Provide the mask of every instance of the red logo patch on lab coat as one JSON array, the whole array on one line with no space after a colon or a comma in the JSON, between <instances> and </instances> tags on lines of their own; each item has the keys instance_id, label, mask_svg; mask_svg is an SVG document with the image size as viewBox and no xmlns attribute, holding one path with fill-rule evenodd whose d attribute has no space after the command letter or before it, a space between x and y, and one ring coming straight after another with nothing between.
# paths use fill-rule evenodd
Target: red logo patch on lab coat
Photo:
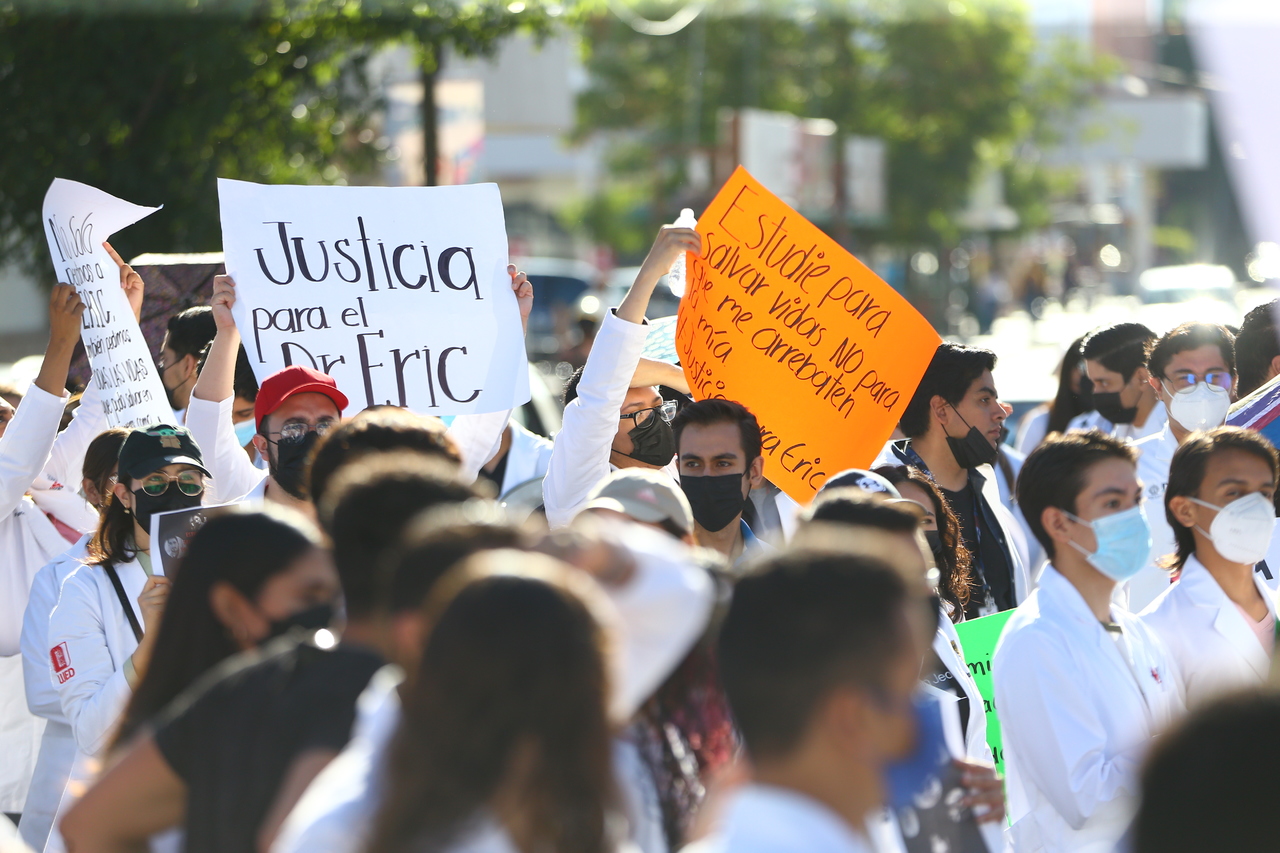
<instances>
[{"instance_id":1,"label":"red logo patch on lab coat","mask_svg":"<svg viewBox=\"0 0 1280 853\"><path fill-rule=\"evenodd\" d=\"M75 675L75 669L70 665L69 652L65 642L51 649L50 654L54 672L57 676L60 683L64 683Z\"/></svg>"}]
</instances>

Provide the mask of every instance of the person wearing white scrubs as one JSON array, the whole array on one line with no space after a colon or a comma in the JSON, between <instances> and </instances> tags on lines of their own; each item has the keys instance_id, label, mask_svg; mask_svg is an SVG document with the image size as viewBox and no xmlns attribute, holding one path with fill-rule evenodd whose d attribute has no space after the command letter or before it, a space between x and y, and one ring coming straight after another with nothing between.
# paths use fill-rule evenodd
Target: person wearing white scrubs
<instances>
[{"instance_id":1,"label":"person wearing white scrubs","mask_svg":"<svg viewBox=\"0 0 1280 853\"><path fill-rule=\"evenodd\" d=\"M1235 383L1235 364L1232 335L1221 325L1203 323L1185 323L1165 334L1153 348L1148 362L1149 382L1170 414L1161 432L1134 442L1139 453L1138 476L1143 486L1145 499L1152 507L1148 513L1153 542L1148 565L1128 583L1128 610L1139 613L1169 587L1169 571L1163 564L1175 551L1174 531L1163 512L1165 491L1169 480L1169 467L1175 451L1193 432L1216 428L1225 422Z\"/></svg>"},{"instance_id":2,"label":"person wearing white scrubs","mask_svg":"<svg viewBox=\"0 0 1280 853\"><path fill-rule=\"evenodd\" d=\"M1022 853L1110 853L1128 828L1136 809L1141 764L1148 745L1183 711L1175 662L1153 630L1112 601L1114 589L1144 566L1151 541L1132 447L1096 431L1051 437L1028 457L1018 483L1018 501L1049 558L1037 589L1010 618L993 653L992 675L1004 742L1009 818L1014 849Z\"/></svg>"},{"instance_id":3,"label":"person wearing white scrubs","mask_svg":"<svg viewBox=\"0 0 1280 853\"><path fill-rule=\"evenodd\" d=\"M1225 693L1266 683L1270 670L1276 631L1276 596L1253 567L1265 554L1275 527L1274 497L1280 465L1275 448L1257 432L1235 427L1224 427L1190 437L1174 456L1165 504L1176 523L1178 580L1140 614L1145 622L1163 639L1177 663L1183 697L1189 710L1197 709Z\"/></svg>"},{"instance_id":4,"label":"person wearing white scrubs","mask_svg":"<svg viewBox=\"0 0 1280 853\"><path fill-rule=\"evenodd\" d=\"M719 637L720 675L752 768L751 782L731 796L722 824L713 835L684 849L707 853L868 853L874 849L867 830L868 818L888 800L906 792L890 780L893 765L915 752L927 733L915 697L930 626L920 597L908 589L904 574L885 561L853 553L798 549L766 558L753 573L739 580Z\"/></svg>"},{"instance_id":5,"label":"person wearing white scrubs","mask_svg":"<svg viewBox=\"0 0 1280 853\"><path fill-rule=\"evenodd\" d=\"M0 706L0 811L16 814L24 810L45 721L31 713L25 700L23 667L20 653L20 635L31 584L40 568L73 545L82 534L92 529L96 515L78 491L85 450L91 439L106 425L98 390L92 382L68 429L58 432L69 395L64 388L72 356L80 337L83 304L71 285L55 285L49 303L50 335L41 368L16 411L0 400L0 555ZM128 298L140 308L142 295L140 279Z\"/></svg>"}]
</instances>

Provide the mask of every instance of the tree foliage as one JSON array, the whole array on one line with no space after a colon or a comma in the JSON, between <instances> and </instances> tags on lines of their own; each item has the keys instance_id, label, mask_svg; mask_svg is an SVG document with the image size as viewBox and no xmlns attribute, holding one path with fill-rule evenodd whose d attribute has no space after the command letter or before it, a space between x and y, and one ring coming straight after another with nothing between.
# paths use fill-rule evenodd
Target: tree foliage
<instances>
[{"instance_id":1,"label":"tree foliage","mask_svg":"<svg viewBox=\"0 0 1280 853\"><path fill-rule=\"evenodd\" d=\"M215 178L228 177L272 183L341 183L369 173L386 155L387 141L376 132L378 98L366 75L366 60L381 46L398 41L428 52L434 63L446 46L468 55L491 51L502 37L524 26L545 33L554 20L541 6L479 0L409 4L387 0L192 0L180 3L151 0L41 0L24 3L0 0L0 171L0 263L21 262L36 270L49 269L40 215L44 193L54 176L82 181L135 203L166 206L120 235L118 248L127 256L140 251L211 251L221 246Z\"/></svg>"},{"instance_id":2,"label":"tree foliage","mask_svg":"<svg viewBox=\"0 0 1280 853\"><path fill-rule=\"evenodd\" d=\"M591 85L579 98L579 134L641 127L648 157L620 178L653 186L651 220L666 219L687 199L674 198L683 182L685 156L691 148L712 149L717 141L717 113L724 108L755 107L834 121L838 137L867 134L887 141L889 218L879 236L895 241L929 241L955 238L955 214L963 207L977 167L1019 168L1016 201L1032 213L1043 178L1026 164L1027 142L1034 141L1047 114L1082 100L1099 76L1089 62L1036 64L1034 40L1022 8L1012 3L933 0L900 3L848 0L803 5L762 0L749 4L721 3L676 35L656 38L642 35L612 16L599 16L589 22L585 41Z\"/></svg>"}]
</instances>

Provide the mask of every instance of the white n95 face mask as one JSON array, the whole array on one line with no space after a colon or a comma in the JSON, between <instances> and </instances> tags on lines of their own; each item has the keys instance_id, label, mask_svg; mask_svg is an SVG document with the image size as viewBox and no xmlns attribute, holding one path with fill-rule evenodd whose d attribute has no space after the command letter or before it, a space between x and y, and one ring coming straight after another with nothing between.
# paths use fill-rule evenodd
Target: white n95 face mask
<instances>
[{"instance_id":1,"label":"white n95 face mask","mask_svg":"<svg viewBox=\"0 0 1280 853\"><path fill-rule=\"evenodd\" d=\"M1196 498L1190 498L1195 504L1219 510L1208 531L1200 530L1209 538L1220 555L1231 562L1243 564L1255 564L1266 557L1276 522L1274 505L1265 495L1255 492L1220 507Z\"/></svg>"},{"instance_id":2,"label":"white n95 face mask","mask_svg":"<svg viewBox=\"0 0 1280 853\"><path fill-rule=\"evenodd\" d=\"M1168 414L1187 431L1207 430L1220 426L1224 423L1231 403L1229 391L1219 386L1203 382L1197 382L1192 386L1172 394Z\"/></svg>"}]
</instances>

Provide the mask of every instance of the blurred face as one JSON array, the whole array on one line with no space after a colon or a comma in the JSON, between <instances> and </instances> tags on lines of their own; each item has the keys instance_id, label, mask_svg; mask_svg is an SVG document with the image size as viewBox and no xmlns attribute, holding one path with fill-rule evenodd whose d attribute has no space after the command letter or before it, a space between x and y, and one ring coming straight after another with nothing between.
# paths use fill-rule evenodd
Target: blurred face
<instances>
[{"instance_id":1,"label":"blurred face","mask_svg":"<svg viewBox=\"0 0 1280 853\"><path fill-rule=\"evenodd\" d=\"M254 402L239 396L233 398L232 415L232 420L235 424L254 420Z\"/></svg>"},{"instance_id":2,"label":"blurred face","mask_svg":"<svg viewBox=\"0 0 1280 853\"><path fill-rule=\"evenodd\" d=\"M198 480L203 485L205 475L196 467L185 464L169 464L140 479L126 478L127 482L116 482L113 488L116 496L130 511L136 513L137 497L133 492L158 490L156 494L165 494L171 491L181 491L180 484L184 481ZM173 478L178 478L185 474L177 483ZM163 490L160 483L165 480Z\"/></svg>"},{"instance_id":3,"label":"blurred face","mask_svg":"<svg viewBox=\"0 0 1280 853\"><path fill-rule=\"evenodd\" d=\"M336 602L341 591L338 575L328 552L319 548L312 548L292 562L287 568L271 577L263 586L254 600L249 600L229 584L220 581L211 592L211 604L217 616L244 650L253 647L271 637L272 625L315 607Z\"/></svg>"},{"instance_id":4,"label":"blurred face","mask_svg":"<svg viewBox=\"0 0 1280 853\"><path fill-rule=\"evenodd\" d=\"M707 425L693 424L686 426L681 434L678 455L679 470L681 478L692 477L734 475L743 477L743 498L747 496L750 489L760 485L763 467L763 457L758 457L748 464L742 445L741 431L737 423L721 422Z\"/></svg>"},{"instance_id":5,"label":"blurred face","mask_svg":"<svg viewBox=\"0 0 1280 853\"><path fill-rule=\"evenodd\" d=\"M1160 399L1169 404L1173 394L1202 382L1218 386L1229 392L1234 390L1235 378L1226 365L1226 361L1217 345L1207 345L1201 347L1176 353L1170 360L1162 376L1152 376L1150 380Z\"/></svg>"},{"instance_id":6,"label":"blurred face","mask_svg":"<svg viewBox=\"0 0 1280 853\"><path fill-rule=\"evenodd\" d=\"M921 530L937 530L937 520L932 501L929 495L922 487L910 482L905 482L897 486L899 492L905 500L911 501L919 505L923 511L921 525Z\"/></svg>"},{"instance_id":7,"label":"blurred face","mask_svg":"<svg viewBox=\"0 0 1280 853\"><path fill-rule=\"evenodd\" d=\"M963 438L971 427L976 428L996 447L999 443L1003 424L1008 415L1008 410L1000 401L995 388L994 378L989 370L985 372L971 383L963 398L954 407L946 406L953 411L949 415L945 410L938 412L947 434L955 438Z\"/></svg>"},{"instance_id":8,"label":"blurred face","mask_svg":"<svg viewBox=\"0 0 1280 853\"><path fill-rule=\"evenodd\" d=\"M277 445L281 440L280 430L292 425L300 425L309 430L325 429L336 424L340 419L341 413L331 398L318 392L307 392L290 396L272 412L263 419L268 435L255 435L253 442L262 456L273 461L277 460Z\"/></svg>"},{"instance_id":9,"label":"blurred face","mask_svg":"<svg viewBox=\"0 0 1280 853\"><path fill-rule=\"evenodd\" d=\"M1131 509L1141 503L1142 488L1137 478L1135 465L1125 460L1114 457L1093 463L1087 470L1081 492L1077 495L1075 515L1084 521L1091 521ZM1071 518L1059 508L1045 508L1043 522L1050 536L1066 547L1057 547L1058 556L1062 557L1071 548L1067 541L1074 541L1084 552L1092 554L1097 550L1097 538L1092 528Z\"/></svg>"},{"instance_id":10,"label":"blurred face","mask_svg":"<svg viewBox=\"0 0 1280 853\"><path fill-rule=\"evenodd\" d=\"M1085 364L1086 374L1092 383L1094 394L1119 393L1120 405L1129 408L1137 406L1141 398L1143 387L1149 383L1150 375L1145 367L1138 368L1128 380L1121 373L1108 369L1097 360L1087 360Z\"/></svg>"}]
</instances>

